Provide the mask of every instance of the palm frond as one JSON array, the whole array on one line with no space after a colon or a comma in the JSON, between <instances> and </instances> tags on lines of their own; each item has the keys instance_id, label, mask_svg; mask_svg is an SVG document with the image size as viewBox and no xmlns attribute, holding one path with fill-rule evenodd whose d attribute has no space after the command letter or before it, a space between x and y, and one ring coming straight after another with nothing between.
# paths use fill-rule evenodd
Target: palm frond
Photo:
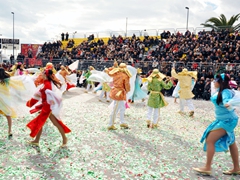
<instances>
[{"instance_id":1,"label":"palm frond","mask_svg":"<svg viewBox=\"0 0 240 180\"><path fill-rule=\"evenodd\" d=\"M231 17L228 22L229 25L233 25L237 20L238 22L238 20L240 17L240 13L236 15Z\"/></svg>"},{"instance_id":2,"label":"palm frond","mask_svg":"<svg viewBox=\"0 0 240 180\"><path fill-rule=\"evenodd\" d=\"M228 28L234 30L238 30L240 27L238 23L236 26L233 26L235 22L236 23L240 17L240 13L236 15L234 15L227 21L226 15L222 14L218 17L212 17L206 20L206 22L201 24L202 25L205 27L209 27L214 29L221 30L219 29L224 29Z\"/></svg>"},{"instance_id":3,"label":"palm frond","mask_svg":"<svg viewBox=\"0 0 240 180\"><path fill-rule=\"evenodd\" d=\"M238 24L237 25L233 27L233 31L240 30L240 23Z\"/></svg>"},{"instance_id":4,"label":"palm frond","mask_svg":"<svg viewBox=\"0 0 240 180\"><path fill-rule=\"evenodd\" d=\"M221 20L222 26L226 26L227 24L227 20L224 14L221 14L219 18L220 22Z\"/></svg>"},{"instance_id":5,"label":"palm frond","mask_svg":"<svg viewBox=\"0 0 240 180\"><path fill-rule=\"evenodd\" d=\"M204 23L211 23L215 25L216 26L222 26L222 22L217 18L215 17L213 17L209 19Z\"/></svg>"}]
</instances>

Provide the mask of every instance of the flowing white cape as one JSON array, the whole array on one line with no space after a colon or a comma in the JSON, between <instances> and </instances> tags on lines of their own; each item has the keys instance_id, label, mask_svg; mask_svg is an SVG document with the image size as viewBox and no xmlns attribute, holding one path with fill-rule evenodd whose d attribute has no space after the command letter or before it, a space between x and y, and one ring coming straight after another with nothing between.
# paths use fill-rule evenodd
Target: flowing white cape
<instances>
[{"instance_id":1,"label":"flowing white cape","mask_svg":"<svg viewBox=\"0 0 240 180\"><path fill-rule=\"evenodd\" d=\"M70 82L68 83L72 84L76 85L77 83L77 77L75 73L72 74L68 76L66 76L67 82Z\"/></svg>"},{"instance_id":2,"label":"flowing white cape","mask_svg":"<svg viewBox=\"0 0 240 180\"><path fill-rule=\"evenodd\" d=\"M41 73L41 71L39 69L35 68L29 68L24 70L27 71L29 73Z\"/></svg>"},{"instance_id":3,"label":"flowing white cape","mask_svg":"<svg viewBox=\"0 0 240 180\"><path fill-rule=\"evenodd\" d=\"M35 92L36 92L36 87L33 80L30 75L22 75L20 76L14 76L10 77L10 80L13 85L10 85L9 88L9 96L7 95L6 97L5 93L1 94L0 92L1 97L5 103L7 107L12 107L15 111L19 118L20 117L24 116L29 113L29 109L26 105L26 102L33 97ZM23 87L22 89L22 85L23 84L24 89ZM23 83L19 83L17 82L21 82ZM1 89L0 91L1 93Z\"/></svg>"},{"instance_id":4,"label":"flowing white cape","mask_svg":"<svg viewBox=\"0 0 240 180\"><path fill-rule=\"evenodd\" d=\"M78 69L79 60L76 61L72 63L72 64L68 66L71 70L75 70Z\"/></svg>"},{"instance_id":5,"label":"flowing white cape","mask_svg":"<svg viewBox=\"0 0 240 180\"><path fill-rule=\"evenodd\" d=\"M130 85L130 90L127 94L127 99L125 100L131 99L132 96L134 92L135 88L135 82L137 73L137 69L129 65L127 65L127 68L130 72L132 76L130 79L130 83L129 81Z\"/></svg>"},{"instance_id":6,"label":"flowing white cape","mask_svg":"<svg viewBox=\"0 0 240 180\"><path fill-rule=\"evenodd\" d=\"M102 83L106 82L109 83L113 81L113 78L111 77L106 73L101 71L93 70L92 69L91 74L88 79L89 81Z\"/></svg>"},{"instance_id":7,"label":"flowing white cape","mask_svg":"<svg viewBox=\"0 0 240 180\"><path fill-rule=\"evenodd\" d=\"M66 82L64 78L60 73L60 72L59 70L56 74L56 79L57 77L58 81L59 79L62 84L61 88L60 89L61 93L65 92L67 88L67 86Z\"/></svg>"},{"instance_id":8,"label":"flowing white cape","mask_svg":"<svg viewBox=\"0 0 240 180\"><path fill-rule=\"evenodd\" d=\"M50 109L52 110L52 114L59 120L61 120L60 113L61 115L62 103L62 93L52 82L52 90L47 89L45 92L47 96L47 103L50 104Z\"/></svg>"},{"instance_id":9,"label":"flowing white cape","mask_svg":"<svg viewBox=\"0 0 240 180\"><path fill-rule=\"evenodd\" d=\"M227 104L231 105L230 106L229 109L233 108L231 107L238 108L239 110L240 106L240 91L233 90L234 94L234 96Z\"/></svg>"},{"instance_id":10,"label":"flowing white cape","mask_svg":"<svg viewBox=\"0 0 240 180\"><path fill-rule=\"evenodd\" d=\"M81 77L80 75L79 84L82 84L83 82L86 78L84 75L85 71L83 71Z\"/></svg>"},{"instance_id":11,"label":"flowing white cape","mask_svg":"<svg viewBox=\"0 0 240 180\"><path fill-rule=\"evenodd\" d=\"M23 75L19 76L13 76L9 79L12 80L17 81L21 81L23 84L25 89L24 91L20 91L13 89L15 88L10 88L10 93L12 97L13 95L16 99L16 101L26 102L33 96L36 91L36 87L34 83L34 81L31 77L30 75Z\"/></svg>"},{"instance_id":12,"label":"flowing white cape","mask_svg":"<svg viewBox=\"0 0 240 180\"><path fill-rule=\"evenodd\" d=\"M214 82L211 82L211 96L215 94L217 91L217 90L214 85Z\"/></svg>"}]
</instances>

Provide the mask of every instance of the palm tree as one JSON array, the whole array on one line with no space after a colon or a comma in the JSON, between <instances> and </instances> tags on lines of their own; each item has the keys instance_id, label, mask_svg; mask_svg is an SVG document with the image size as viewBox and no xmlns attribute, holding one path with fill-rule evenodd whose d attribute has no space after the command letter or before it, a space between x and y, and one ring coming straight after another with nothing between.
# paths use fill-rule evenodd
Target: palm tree
<instances>
[{"instance_id":1,"label":"palm tree","mask_svg":"<svg viewBox=\"0 0 240 180\"><path fill-rule=\"evenodd\" d=\"M240 13L236 15L233 15L227 22L227 20L224 14L221 14L219 18L215 17L211 17L210 19L206 20L206 22L201 24L202 25L205 27L209 27L213 29L219 31L217 30L227 29L227 28L231 31L233 31L240 30L240 23L239 23L236 25L234 25L235 21L236 23L240 17Z\"/></svg>"}]
</instances>

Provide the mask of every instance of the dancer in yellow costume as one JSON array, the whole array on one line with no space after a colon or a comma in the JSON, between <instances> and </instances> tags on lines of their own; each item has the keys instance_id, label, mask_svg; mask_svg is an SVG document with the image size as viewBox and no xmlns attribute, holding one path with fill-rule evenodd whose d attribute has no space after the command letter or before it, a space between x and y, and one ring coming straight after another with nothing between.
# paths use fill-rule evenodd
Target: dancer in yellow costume
<instances>
[{"instance_id":1,"label":"dancer in yellow costume","mask_svg":"<svg viewBox=\"0 0 240 180\"><path fill-rule=\"evenodd\" d=\"M181 72L177 74L175 70L175 68L172 68L171 74L173 75L171 76L179 80L180 86L179 94L180 100L180 109L179 113L183 113L184 109L184 107L185 101L186 101L190 111L189 115L191 118L194 114L194 106L192 102L192 97L193 99L194 95L192 92L192 78L197 79L197 71L188 71L188 70L184 68Z\"/></svg>"},{"instance_id":2,"label":"dancer in yellow costume","mask_svg":"<svg viewBox=\"0 0 240 180\"><path fill-rule=\"evenodd\" d=\"M10 76L8 73L7 74L3 68L0 68L0 114L6 116L8 123L8 136L9 138L12 137L12 118L16 118L17 115L12 106L12 102L13 102L12 98L10 95L10 88L12 88L16 90L25 90L24 86L21 81L12 80L11 81Z\"/></svg>"}]
</instances>

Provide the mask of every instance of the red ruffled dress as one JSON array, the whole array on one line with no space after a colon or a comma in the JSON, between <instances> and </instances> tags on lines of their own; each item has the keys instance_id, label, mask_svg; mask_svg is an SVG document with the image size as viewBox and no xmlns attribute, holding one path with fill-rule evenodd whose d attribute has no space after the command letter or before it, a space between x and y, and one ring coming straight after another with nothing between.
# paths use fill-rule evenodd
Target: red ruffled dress
<instances>
[{"instance_id":1,"label":"red ruffled dress","mask_svg":"<svg viewBox=\"0 0 240 180\"><path fill-rule=\"evenodd\" d=\"M70 88L77 87L73 84L71 84L67 82L67 90L72 89Z\"/></svg>"},{"instance_id":2,"label":"red ruffled dress","mask_svg":"<svg viewBox=\"0 0 240 180\"><path fill-rule=\"evenodd\" d=\"M40 111L40 114L35 118L28 123L27 126L31 131L30 136L34 138L38 133L45 123L48 118L51 114L50 104L47 103L47 96L45 92L47 89L52 90L52 88L51 81L47 80L45 80L44 83L44 87L41 89L40 90L42 102L43 103L35 107L36 108L30 111L31 114L36 112ZM35 105L39 100L32 98L32 99L28 101L26 105L29 107L31 107ZM62 127L65 133L68 133L72 131L65 125L64 125L62 121L58 120L57 120L58 122Z\"/></svg>"}]
</instances>

